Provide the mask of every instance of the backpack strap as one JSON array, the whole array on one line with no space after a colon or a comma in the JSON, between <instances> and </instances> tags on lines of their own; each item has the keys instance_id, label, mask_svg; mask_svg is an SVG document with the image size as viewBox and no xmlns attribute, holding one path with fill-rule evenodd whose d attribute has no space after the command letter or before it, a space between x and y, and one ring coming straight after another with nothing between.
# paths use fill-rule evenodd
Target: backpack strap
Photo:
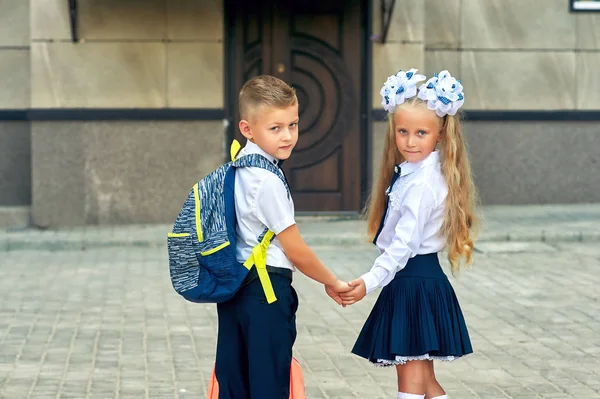
<instances>
[{"instance_id":1,"label":"backpack strap","mask_svg":"<svg viewBox=\"0 0 600 399\"><path fill-rule=\"evenodd\" d=\"M256 267L258 276L262 286L268 303L271 304L277 300L269 275L266 268L267 254L267 250L270 244L275 237L275 233L267 228L266 228L258 238L259 244L252 248L251 256L242 264L249 270L254 266ZM286 188L288 199L291 195L289 187L285 178L277 166L272 163L265 157L259 154L249 154L236 159L235 156L239 150L239 144L235 139L230 149L232 160L232 166L237 168L242 167L258 167L270 171L280 178Z\"/></svg>"},{"instance_id":2,"label":"backpack strap","mask_svg":"<svg viewBox=\"0 0 600 399\"><path fill-rule=\"evenodd\" d=\"M291 196L291 193L289 187L285 178L279 168L271 162L265 157L259 154L249 154L241 157L232 162L232 166L237 167L255 167L267 170L271 172L277 176L282 182L286 188L288 200Z\"/></svg>"}]
</instances>

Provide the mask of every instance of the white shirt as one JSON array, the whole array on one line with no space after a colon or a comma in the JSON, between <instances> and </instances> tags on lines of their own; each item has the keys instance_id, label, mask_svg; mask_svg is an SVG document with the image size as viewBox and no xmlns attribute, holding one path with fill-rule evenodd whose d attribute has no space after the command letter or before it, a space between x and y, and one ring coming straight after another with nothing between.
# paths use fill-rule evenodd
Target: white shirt
<instances>
[{"instance_id":1,"label":"white shirt","mask_svg":"<svg viewBox=\"0 0 600 399\"><path fill-rule=\"evenodd\" d=\"M403 269L410 258L420 254L436 253L444 249L446 240L441 231L444 217L445 201L448 191L445 179L442 174L438 151L434 151L425 159L416 163L403 162L400 166L401 170L400 176L394 184L389 195L389 205L383 228L375 243L381 255L375 261L370 271L362 276L365 282L367 293L387 285L393 280L397 272Z\"/></svg>"},{"instance_id":2,"label":"white shirt","mask_svg":"<svg viewBox=\"0 0 600 399\"><path fill-rule=\"evenodd\" d=\"M235 183L235 203L237 222L237 260L244 263L251 254L252 248L258 244L258 238L267 227L276 234L295 224L294 213L294 205L292 199L288 197L287 191L281 179L270 171L255 167L246 167L237 169ZM294 271L294 267L285 254L278 239L274 238L267 250L267 266L288 268ZM237 157L255 153L263 156L275 164L277 160L249 140Z\"/></svg>"}]
</instances>

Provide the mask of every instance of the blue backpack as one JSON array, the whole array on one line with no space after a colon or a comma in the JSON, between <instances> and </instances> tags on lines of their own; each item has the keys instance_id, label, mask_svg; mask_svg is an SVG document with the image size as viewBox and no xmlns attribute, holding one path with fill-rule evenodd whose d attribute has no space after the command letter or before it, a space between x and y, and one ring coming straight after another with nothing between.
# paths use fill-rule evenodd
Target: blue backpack
<instances>
[{"instance_id":1,"label":"blue backpack","mask_svg":"<svg viewBox=\"0 0 600 399\"><path fill-rule=\"evenodd\" d=\"M276 174L282 181L290 195L289 188L278 167L260 154L250 154L236 159L235 156L241 145L235 140L231 147L232 161L223 165L195 184L188 196L174 224L172 232L168 234L167 243L171 281L175 290L187 300L200 303L218 303L226 301L233 297L241 286L250 269L255 266L268 302L273 303L276 299L266 267L266 251L275 234L266 228L258 238L259 244L253 248L251 256L242 264L236 260L236 221L234 193L236 170L243 167L258 167Z\"/></svg>"}]
</instances>

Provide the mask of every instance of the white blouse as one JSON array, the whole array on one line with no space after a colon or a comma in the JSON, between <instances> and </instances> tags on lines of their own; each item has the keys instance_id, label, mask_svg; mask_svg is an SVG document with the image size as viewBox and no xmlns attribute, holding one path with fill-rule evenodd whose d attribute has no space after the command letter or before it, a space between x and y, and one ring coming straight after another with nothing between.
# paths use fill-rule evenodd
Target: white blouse
<instances>
[{"instance_id":1,"label":"white blouse","mask_svg":"<svg viewBox=\"0 0 600 399\"><path fill-rule=\"evenodd\" d=\"M390 283L394 278L397 272L403 269L410 258L420 254L436 253L444 249L446 241L441 232L444 217L445 201L448 191L445 179L441 171L439 152L434 151L425 160L415 163L404 162L400 166L400 175L395 182L389 194L389 204L383 228L375 243L381 255L375 261L370 271L361 276L365 282L367 294Z\"/></svg>"}]
</instances>

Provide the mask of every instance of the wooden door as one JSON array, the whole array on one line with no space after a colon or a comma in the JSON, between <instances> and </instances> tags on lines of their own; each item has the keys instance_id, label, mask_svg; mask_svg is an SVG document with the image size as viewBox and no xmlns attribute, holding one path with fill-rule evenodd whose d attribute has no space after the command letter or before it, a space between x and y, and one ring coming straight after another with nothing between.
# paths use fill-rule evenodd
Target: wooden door
<instances>
[{"instance_id":1,"label":"wooden door","mask_svg":"<svg viewBox=\"0 0 600 399\"><path fill-rule=\"evenodd\" d=\"M285 170L291 186L296 208L300 211L359 211L361 206L361 186L365 161L360 149L366 125L360 116L366 114L361 108L365 106L360 97L365 91L361 86L364 61L361 57L365 39L363 22L364 0L307 0L299 1L251 0L238 2L226 1L226 9L229 38L229 57L231 76L229 93L232 124L237 134L239 117L235 103L239 90L247 79L260 74L268 74L279 77L294 87L299 100L300 120L300 134L298 143L291 157L285 164Z\"/></svg>"}]
</instances>

